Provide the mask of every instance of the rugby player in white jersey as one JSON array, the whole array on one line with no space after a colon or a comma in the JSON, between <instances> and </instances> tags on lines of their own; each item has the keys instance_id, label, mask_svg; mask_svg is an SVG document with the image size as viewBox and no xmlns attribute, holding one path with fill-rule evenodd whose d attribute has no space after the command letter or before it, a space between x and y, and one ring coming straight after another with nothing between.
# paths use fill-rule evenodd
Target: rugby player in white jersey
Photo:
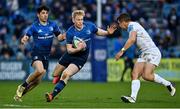
<instances>
[{"instance_id":1,"label":"rugby player in white jersey","mask_svg":"<svg viewBox=\"0 0 180 109\"><path fill-rule=\"evenodd\" d=\"M154 73L154 69L159 65L161 59L161 55L160 51L156 46L149 35L145 30L139 23L131 21L131 19L129 15L125 13L122 13L117 19L118 24L120 28L128 31L129 35L129 37L124 46L116 55L115 58L117 60L121 57L128 48L135 43L137 46L140 52L141 53L134 66L133 70L131 74L132 83L131 84L131 95L129 96L122 96L121 98L123 102L130 103L135 103L137 98L138 92L140 88L140 82L139 77L141 77L145 80L162 84L162 85L166 86L169 91L171 96L174 96L176 91L176 90L172 83L166 80L158 75Z\"/></svg>"}]
</instances>

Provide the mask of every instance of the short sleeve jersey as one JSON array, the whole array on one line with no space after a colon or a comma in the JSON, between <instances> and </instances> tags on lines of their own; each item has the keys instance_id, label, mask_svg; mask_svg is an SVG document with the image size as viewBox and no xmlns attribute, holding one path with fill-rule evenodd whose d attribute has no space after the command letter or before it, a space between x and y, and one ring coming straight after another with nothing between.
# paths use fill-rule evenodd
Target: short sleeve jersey
<instances>
[{"instance_id":1,"label":"short sleeve jersey","mask_svg":"<svg viewBox=\"0 0 180 109\"><path fill-rule=\"evenodd\" d=\"M149 49L154 48L158 48L156 46L149 35L146 31L139 23L135 22L130 22L128 26L127 32L128 30L129 34L129 38L132 31L136 31L137 33L136 44L140 51L143 52Z\"/></svg>"},{"instance_id":2,"label":"short sleeve jersey","mask_svg":"<svg viewBox=\"0 0 180 109\"><path fill-rule=\"evenodd\" d=\"M66 34L66 38L67 44L73 44L73 38L76 37L80 38L86 42L87 47L85 51L84 52L88 53L86 54L90 53L87 51L89 51L91 39L98 30L97 26L91 22L88 21L83 23L83 27L80 31L76 29L74 25L69 28Z\"/></svg>"},{"instance_id":3,"label":"short sleeve jersey","mask_svg":"<svg viewBox=\"0 0 180 109\"><path fill-rule=\"evenodd\" d=\"M29 29L26 34L29 37L33 37L33 47L32 51L35 53L41 54L44 55L49 55L50 53L51 48L54 36L58 36L60 34L60 30L58 26L55 22L49 21L48 20L47 25L42 25L38 20L34 22Z\"/></svg>"}]
</instances>

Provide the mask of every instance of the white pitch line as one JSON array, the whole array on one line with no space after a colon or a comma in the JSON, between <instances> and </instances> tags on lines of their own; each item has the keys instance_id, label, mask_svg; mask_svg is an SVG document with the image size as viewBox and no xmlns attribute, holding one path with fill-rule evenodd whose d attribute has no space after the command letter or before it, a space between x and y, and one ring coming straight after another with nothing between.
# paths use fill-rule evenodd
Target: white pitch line
<instances>
[{"instance_id":1,"label":"white pitch line","mask_svg":"<svg viewBox=\"0 0 180 109\"><path fill-rule=\"evenodd\" d=\"M9 107L29 107L31 106L22 105L10 104L5 104L2 106Z\"/></svg>"}]
</instances>

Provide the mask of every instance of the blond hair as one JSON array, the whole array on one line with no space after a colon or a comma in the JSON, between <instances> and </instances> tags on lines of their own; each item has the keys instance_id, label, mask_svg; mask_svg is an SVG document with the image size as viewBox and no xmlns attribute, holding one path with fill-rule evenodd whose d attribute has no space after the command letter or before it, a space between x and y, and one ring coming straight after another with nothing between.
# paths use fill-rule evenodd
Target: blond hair
<instances>
[{"instance_id":1,"label":"blond hair","mask_svg":"<svg viewBox=\"0 0 180 109\"><path fill-rule=\"evenodd\" d=\"M74 18L78 15L82 15L84 18L85 14L84 10L74 10L72 13L72 18Z\"/></svg>"}]
</instances>

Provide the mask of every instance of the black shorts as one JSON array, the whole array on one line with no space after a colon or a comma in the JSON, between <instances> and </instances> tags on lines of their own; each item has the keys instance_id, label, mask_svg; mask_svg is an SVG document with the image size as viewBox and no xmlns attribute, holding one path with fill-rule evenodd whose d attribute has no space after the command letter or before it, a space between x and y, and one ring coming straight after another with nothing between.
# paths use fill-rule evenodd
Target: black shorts
<instances>
[{"instance_id":1,"label":"black shorts","mask_svg":"<svg viewBox=\"0 0 180 109\"><path fill-rule=\"evenodd\" d=\"M79 69L79 70L83 67L87 60L88 56L86 55L73 55L66 53L59 59L59 64L65 66L63 67L68 67L70 63L71 64L75 64Z\"/></svg>"},{"instance_id":2,"label":"black shorts","mask_svg":"<svg viewBox=\"0 0 180 109\"><path fill-rule=\"evenodd\" d=\"M38 61L42 61L44 69L48 70L49 60L48 62L49 56L47 56L45 55L32 53L32 58L31 67L34 62L35 61L40 60Z\"/></svg>"}]
</instances>

